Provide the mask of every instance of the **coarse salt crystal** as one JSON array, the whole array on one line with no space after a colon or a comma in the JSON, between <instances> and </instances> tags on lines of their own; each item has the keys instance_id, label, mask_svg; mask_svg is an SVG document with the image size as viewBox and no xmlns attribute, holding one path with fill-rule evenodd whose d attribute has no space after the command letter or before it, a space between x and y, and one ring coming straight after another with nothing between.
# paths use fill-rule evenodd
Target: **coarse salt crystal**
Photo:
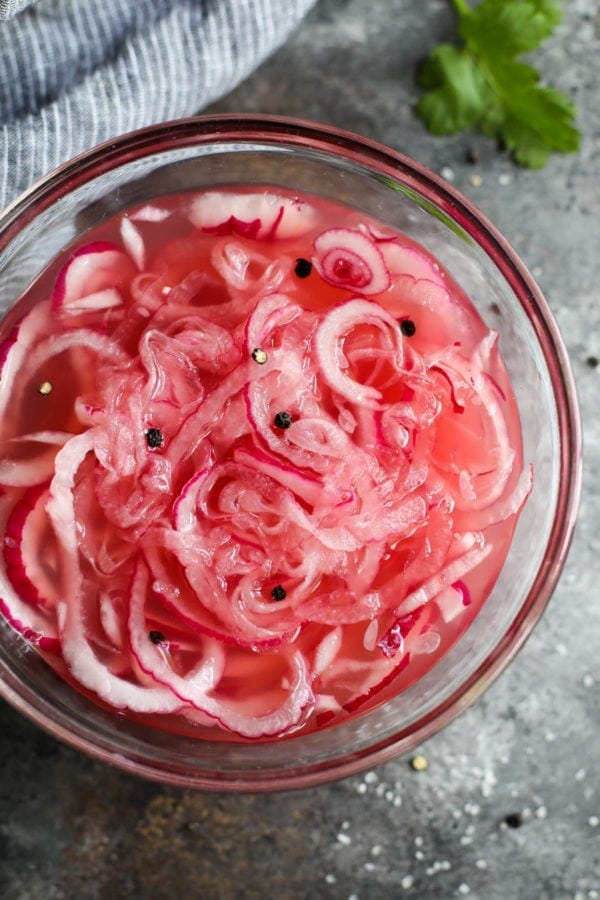
<instances>
[{"instance_id":1,"label":"coarse salt crystal","mask_svg":"<svg viewBox=\"0 0 600 900\"><path fill-rule=\"evenodd\" d=\"M445 867L442 861L434 861L434 863L426 870L426 874L429 876L436 874L441 871L445 870Z\"/></svg>"}]
</instances>

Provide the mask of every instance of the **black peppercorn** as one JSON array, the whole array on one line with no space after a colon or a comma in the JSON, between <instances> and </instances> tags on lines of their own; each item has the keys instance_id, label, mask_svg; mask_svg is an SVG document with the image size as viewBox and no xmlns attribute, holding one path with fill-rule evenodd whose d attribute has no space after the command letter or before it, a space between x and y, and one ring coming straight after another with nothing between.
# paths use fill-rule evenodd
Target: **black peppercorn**
<instances>
[{"instance_id":1,"label":"black peppercorn","mask_svg":"<svg viewBox=\"0 0 600 900\"><path fill-rule=\"evenodd\" d=\"M150 427L146 432L146 439L148 447L152 449L156 449L161 447L163 443L163 435L161 430L154 427Z\"/></svg>"},{"instance_id":2,"label":"black peppercorn","mask_svg":"<svg viewBox=\"0 0 600 900\"><path fill-rule=\"evenodd\" d=\"M271 596L273 600L277 601L281 601L285 599L287 595L285 590L282 585L276 585L271 592Z\"/></svg>"},{"instance_id":3,"label":"black peppercorn","mask_svg":"<svg viewBox=\"0 0 600 900\"><path fill-rule=\"evenodd\" d=\"M400 327L402 334L408 337L412 337L416 331L416 327L414 322L409 319L405 319L400 322Z\"/></svg>"},{"instance_id":4,"label":"black peppercorn","mask_svg":"<svg viewBox=\"0 0 600 900\"><path fill-rule=\"evenodd\" d=\"M524 819L522 813L518 812L516 813L511 813L505 817L504 821L508 827L513 828L518 828L522 826L524 822Z\"/></svg>"},{"instance_id":5,"label":"black peppercorn","mask_svg":"<svg viewBox=\"0 0 600 900\"><path fill-rule=\"evenodd\" d=\"M277 428L285 430L289 428L292 424L292 417L289 412L283 411L276 414L274 418L274 423Z\"/></svg>"},{"instance_id":6,"label":"black peppercorn","mask_svg":"<svg viewBox=\"0 0 600 900\"><path fill-rule=\"evenodd\" d=\"M151 642L156 645L161 644L165 642L165 636L161 631L157 630L151 630L148 635Z\"/></svg>"},{"instance_id":7,"label":"black peppercorn","mask_svg":"<svg viewBox=\"0 0 600 900\"><path fill-rule=\"evenodd\" d=\"M303 279L309 277L312 271L312 263L308 260L304 258L297 258L296 263L294 271L297 277Z\"/></svg>"}]
</instances>

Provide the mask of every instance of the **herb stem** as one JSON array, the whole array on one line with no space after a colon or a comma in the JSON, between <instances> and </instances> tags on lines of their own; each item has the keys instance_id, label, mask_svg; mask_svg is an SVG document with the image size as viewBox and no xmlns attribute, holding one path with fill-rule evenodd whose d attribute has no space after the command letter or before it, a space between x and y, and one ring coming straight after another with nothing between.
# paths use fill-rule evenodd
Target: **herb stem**
<instances>
[{"instance_id":1,"label":"herb stem","mask_svg":"<svg viewBox=\"0 0 600 900\"><path fill-rule=\"evenodd\" d=\"M460 17L468 16L470 14L471 10L466 0L451 0L451 1Z\"/></svg>"}]
</instances>

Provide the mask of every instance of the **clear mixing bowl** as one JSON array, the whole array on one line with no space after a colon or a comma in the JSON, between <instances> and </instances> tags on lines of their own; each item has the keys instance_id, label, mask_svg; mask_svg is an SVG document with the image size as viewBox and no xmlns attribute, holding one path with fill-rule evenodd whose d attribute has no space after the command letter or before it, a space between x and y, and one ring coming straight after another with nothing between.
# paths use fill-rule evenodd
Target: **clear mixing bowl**
<instances>
[{"instance_id":1,"label":"clear mixing bowl","mask_svg":"<svg viewBox=\"0 0 600 900\"><path fill-rule=\"evenodd\" d=\"M520 649L544 610L562 570L574 525L580 488L581 440L574 384L565 350L550 310L530 274L506 241L478 210L448 184L416 162L381 145L332 128L286 119L222 116L184 120L139 131L93 149L47 176L0 215L0 295L3 314L59 251L81 234L117 212L161 195L222 184L279 185L295 191L323 196L359 209L424 245L437 257L475 303L485 320L500 333L503 351L521 416L524 461L534 463L534 489L519 519L511 550L492 594L468 630L435 667L409 689L365 714L319 732L254 744L190 739L141 725L101 708L71 688L6 624L0 630L0 695L56 738L126 771L173 785L227 791L267 791L314 785L355 773L406 752L445 725L482 694Z\"/></svg>"}]
</instances>

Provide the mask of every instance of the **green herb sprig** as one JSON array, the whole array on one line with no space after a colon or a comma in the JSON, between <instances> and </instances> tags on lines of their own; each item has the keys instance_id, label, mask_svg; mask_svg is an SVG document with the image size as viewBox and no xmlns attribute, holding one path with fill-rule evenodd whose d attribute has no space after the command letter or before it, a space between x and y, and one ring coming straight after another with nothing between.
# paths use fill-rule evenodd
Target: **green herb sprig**
<instances>
[{"instance_id":1,"label":"green herb sprig","mask_svg":"<svg viewBox=\"0 0 600 900\"><path fill-rule=\"evenodd\" d=\"M580 134L574 124L576 109L566 95L550 87L540 85L540 75L535 68L519 60L522 55L538 48L543 41L552 34L562 17L561 6L553 0L483 0L473 8L464 0L451 0L459 17L458 30L463 46L444 43L435 48L421 66L418 83L425 91L415 109L431 133L445 135L478 128L487 136L497 138L512 153L518 165L538 169L545 165L551 152L572 153L579 148Z\"/></svg>"}]
</instances>

